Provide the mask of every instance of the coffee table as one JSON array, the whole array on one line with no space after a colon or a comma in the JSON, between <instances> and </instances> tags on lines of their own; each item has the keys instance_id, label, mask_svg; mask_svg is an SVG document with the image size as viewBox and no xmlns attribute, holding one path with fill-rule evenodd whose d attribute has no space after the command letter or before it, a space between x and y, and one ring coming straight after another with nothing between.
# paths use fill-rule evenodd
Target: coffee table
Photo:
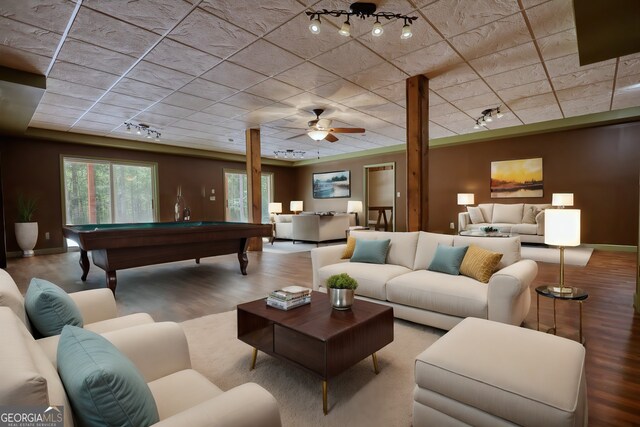
<instances>
[{"instance_id":1,"label":"coffee table","mask_svg":"<svg viewBox=\"0 0 640 427\"><path fill-rule=\"evenodd\" d=\"M252 361L250 369L254 369L258 350L288 362L315 375L322 380L323 401L323 413L327 415L327 381L371 355L375 373L379 373L376 352L393 341L393 309L387 306L360 300L356 300L350 310L341 311L332 309L327 294L313 291L310 304L284 311L267 306L264 299L237 305L238 339L254 347Z\"/></svg>"},{"instance_id":2,"label":"coffee table","mask_svg":"<svg viewBox=\"0 0 640 427\"><path fill-rule=\"evenodd\" d=\"M490 232L486 232L482 230L464 230L459 233L461 236L480 237L511 237L515 234L496 231Z\"/></svg>"}]
</instances>

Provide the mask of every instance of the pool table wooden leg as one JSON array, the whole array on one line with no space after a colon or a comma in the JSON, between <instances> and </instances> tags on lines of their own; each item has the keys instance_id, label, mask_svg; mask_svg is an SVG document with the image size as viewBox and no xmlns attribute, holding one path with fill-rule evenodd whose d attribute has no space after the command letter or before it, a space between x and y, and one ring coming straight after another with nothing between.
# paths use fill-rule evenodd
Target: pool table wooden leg
<instances>
[{"instance_id":1,"label":"pool table wooden leg","mask_svg":"<svg viewBox=\"0 0 640 427\"><path fill-rule=\"evenodd\" d=\"M196 258L195 260L196 264L200 264L200 258Z\"/></svg>"},{"instance_id":2,"label":"pool table wooden leg","mask_svg":"<svg viewBox=\"0 0 640 427\"><path fill-rule=\"evenodd\" d=\"M115 294L116 287L117 285L117 281L116 272L114 271L106 271L106 280L108 288Z\"/></svg>"},{"instance_id":3,"label":"pool table wooden leg","mask_svg":"<svg viewBox=\"0 0 640 427\"><path fill-rule=\"evenodd\" d=\"M81 268L83 273L81 277L81 281L86 281L90 267L90 263L88 258L87 251L81 249L80 251L80 255L79 264Z\"/></svg>"},{"instance_id":4,"label":"pool table wooden leg","mask_svg":"<svg viewBox=\"0 0 640 427\"><path fill-rule=\"evenodd\" d=\"M240 264L240 268L241 272L243 275L247 275L247 271L248 259L246 252L248 247L249 239L245 238L244 237L241 241L240 247L237 256L238 254L238 259Z\"/></svg>"}]
</instances>

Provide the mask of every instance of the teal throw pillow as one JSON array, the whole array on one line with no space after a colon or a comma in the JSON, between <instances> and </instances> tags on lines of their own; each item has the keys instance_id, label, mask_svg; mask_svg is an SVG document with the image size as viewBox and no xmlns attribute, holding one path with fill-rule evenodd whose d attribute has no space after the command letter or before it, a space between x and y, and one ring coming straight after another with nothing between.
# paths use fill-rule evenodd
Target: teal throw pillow
<instances>
[{"instance_id":1,"label":"teal throw pillow","mask_svg":"<svg viewBox=\"0 0 640 427\"><path fill-rule=\"evenodd\" d=\"M440 272L452 275L460 275L460 267L469 246L455 247L438 244L434 257L427 270Z\"/></svg>"},{"instance_id":2,"label":"teal throw pillow","mask_svg":"<svg viewBox=\"0 0 640 427\"><path fill-rule=\"evenodd\" d=\"M46 337L60 334L64 325L83 326L83 318L77 306L67 293L59 287L52 283L43 279L33 278L30 283L25 296L25 307L29 320L35 328L42 336Z\"/></svg>"},{"instance_id":3,"label":"teal throw pillow","mask_svg":"<svg viewBox=\"0 0 640 427\"><path fill-rule=\"evenodd\" d=\"M369 240L357 239L354 251L350 261L353 262L357 262L377 264L385 264L386 258L390 243L390 239L382 240Z\"/></svg>"},{"instance_id":4,"label":"teal throw pillow","mask_svg":"<svg viewBox=\"0 0 640 427\"><path fill-rule=\"evenodd\" d=\"M139 427L148 426L159 421L158 410L151 391L140 373L131 361L126 357L112 344L103 337L93 332L72 326L65 326L62 331L57 350L57 368L75 415L83 426L126 426Z\"/></svg>"}]
</instances>

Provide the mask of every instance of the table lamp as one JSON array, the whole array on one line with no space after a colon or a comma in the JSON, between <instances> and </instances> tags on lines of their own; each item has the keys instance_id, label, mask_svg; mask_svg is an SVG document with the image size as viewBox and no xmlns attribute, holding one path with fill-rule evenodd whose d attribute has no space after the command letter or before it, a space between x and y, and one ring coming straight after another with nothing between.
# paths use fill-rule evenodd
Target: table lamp
<instances>
[{"instance_id":1,"label":"table lamp","mask_svg":"<svg viewBox=\"0 0 640 427\"><path fill-rule=\"evenodd\" d=\"M552 206L563 208L567 206L573 206L573 193L553 193L552 198Z\"/></svg>"},{"instance_id":2,"label":"table lamp","mask_svg":"<svg viewBox=\"0 0 640 427\"><path fill-rule=\"evenodd\" d=\"M458 193L457 196L457 204L460 205L466 206L475 204L474 203L474 194L472 193Z\"/></svg>"},{"instance_id":3,"label":"table lamp","mask_svg":"<svg viewBox=\"0 0 640 427\"><path fill-rule=\"evenodd\" d=\"M282 203L278 202L272 202L268 204L268 210L273 222L273 215L277 214L282 213Z\"/></svg>"},{"instance_id":4,"label":"table lamp","mask_svg":"<svg viewBox=\"0 0 640 427\"><path fill-rule=\"evenodd\" d=\"M355 223L357 227L358 225L358 213L361 213L363 209L362 202L360 201L348 201L347 204L347 213L354 213L355 215Z\"/></svg>"},{"instance_id":5,"label":"table lamp","mask_svg":"<svg viewBox=\"0 0 640 427\"><path fill-rule=\"evenodd\" d=\"M558 246L560 251L560 273L559 286L549 286L548 291L556 293L572 293L572 287L564 287L564 248L576 246L580 245L580 209L545 209L545 225L544 238L545 244L550 245Z\"/></svg>"},{"instance_id":6,"label":"table lamp","mask_svg":"<svg viewBox=\"0 0 640 427\"><path fill-rule=\"evenodd\" d=\"M299 212L303 211L303 201L291 201L290 204L290 211L294 212L294 214L298 214Z\"/></svg>"}]
</instances>

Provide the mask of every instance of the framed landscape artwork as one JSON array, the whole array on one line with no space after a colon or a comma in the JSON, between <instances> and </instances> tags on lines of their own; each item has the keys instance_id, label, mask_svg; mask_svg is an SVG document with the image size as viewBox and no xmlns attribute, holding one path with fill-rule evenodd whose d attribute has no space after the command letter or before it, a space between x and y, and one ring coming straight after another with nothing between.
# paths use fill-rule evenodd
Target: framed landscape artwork
<instances>
[{"instance_id":1,"label":"framed landscape artwork","mask_svg":"<svg viewBox=\"0 0 640 427\"><path fill-rule=\"evenodd\" d=\"M344 170L342 171L336 171L320 173L313 173L312 181L313 191L313 198L317 199L334 198L345 198L350 197L350 170Z\"/></svg>"},{"instance_id":2,"label":"framed landscape artwork","mask_svg":"<svg viewBox=\"0 0 640 427\"><path fill-rule=\"evenodd\" d=\"M491 162L491 181L490 188L491 198L541 197L543 197L543 179L542 158L525 159Z\"/></svg>"}]
</instances>

